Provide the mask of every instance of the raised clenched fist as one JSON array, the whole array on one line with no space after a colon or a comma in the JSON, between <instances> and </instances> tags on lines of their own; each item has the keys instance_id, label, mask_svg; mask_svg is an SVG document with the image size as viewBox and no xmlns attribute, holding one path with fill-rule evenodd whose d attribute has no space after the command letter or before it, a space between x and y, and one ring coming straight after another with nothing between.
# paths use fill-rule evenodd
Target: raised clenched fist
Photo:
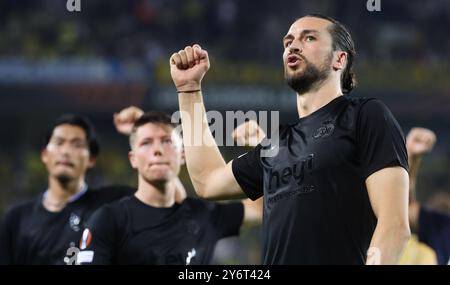
<instances>
[{"instance_id":1,"label":"raised clenched fist","mask_svg":"<svg viewBox=\"0 0 450 285\"><path fill-rule=\"evenodd\" d=\"M250 146L255 147L259 143L260 143L265 136L265 132L260 128L257 122L253 120L248 120L250 121L245 122L237 127L232 133L232 137L235 142L240 146Z\"/></svg>"},{"instance_id":2,"label":"raised clenched fist","mask_svg":"<svg viewBox=\"0 0 450 285\"><path fill-rule=\"evenodd\" d=\"M144 112L140 109L134 106L130 106L122 110L118 113L115 113L113 119L115 127L118 132L125 135L130 135L134 124L137 119L142 116Z\"/></svg>"},{"instance_id":3,"label":"raised clenched fist","mask_svg":"<svg viewBox=\"0 0 450 285\"><path fill-rule=\"evenodd\" d=\"M201 87L201 81L208 70L210 66L209 58L207 51L202 49L198 44L192 46L188 46L174 54L170 58L170 70L172 78L178 92L183 91L199 90Z\"/></svg>"},{"instance_id":4,"label":"raised clenched fist","mask_svg":"<svg viewBox=\"0 0 450 285\"><path fill-rule=\"evenodd\" d=\"M422 155L431 151L436 141L436 137L433 131L423 128L413 128L408 134L406 138L406 146L408 154L411 157L418 156Z\"/></svg>"}]
</instances>

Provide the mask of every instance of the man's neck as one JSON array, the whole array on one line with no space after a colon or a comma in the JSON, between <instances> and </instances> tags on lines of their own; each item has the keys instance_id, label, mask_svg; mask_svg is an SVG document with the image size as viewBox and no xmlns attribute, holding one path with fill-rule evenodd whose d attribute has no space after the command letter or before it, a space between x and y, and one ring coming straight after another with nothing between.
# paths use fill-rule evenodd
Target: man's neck
<instances>
[{"instance_id":1,"label":"man's neck","mask_svg":"<svg viewBox=\"0 0 450 285\"><path fill-rule=\"evenodd\" d=\"M139 177L139 183L137 192L135 193L135 197L142 202L153 207L160 208L167 208L172 206L175 202L175 188L173 183L167 182L161 185L153 185L146 181L141 177Z\"/></svg>"},{"instance_id":2,"label":"man's neck","mask_svg":"<svg viewBox=\"0 0 450 285\"><path fill-rule=\"evenodd\" d=\"M319 88L310 91L302 94L297 94L297 106L298 114L300 118L305 117L311 114L326 105L337 97L342 96L342 92L341 90L340 83L330 78L327 81L323 82Z\"/></svg>"},{"instance_id":3,"label":"man's neck","mask_svg":"<svg viewBox=\"0 0 450 285\"><path fill-rule=\"evenodd\" d=\"M43 203L44 207L48 210L52 212L57 212L62 210L73 196L80 192L85 184L84 177L80 177L79 179L75 179L63 184L55 177L49 177L49 187L44 198Z\"/></svg>"}]
</instances>

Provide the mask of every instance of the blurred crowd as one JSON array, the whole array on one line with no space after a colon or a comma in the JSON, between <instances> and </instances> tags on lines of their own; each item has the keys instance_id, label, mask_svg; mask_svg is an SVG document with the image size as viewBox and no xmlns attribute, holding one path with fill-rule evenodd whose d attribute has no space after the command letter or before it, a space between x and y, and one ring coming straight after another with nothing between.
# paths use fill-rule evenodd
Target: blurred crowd
<instances>
[{"instance_id":1,"label":"blurred crowd","mask_svg":"<svg viewBox=\"0 0 450 285\"><path fill-rule=\"evenodd\" d=\"M448 56L450 41L447 28L450 24L450 8L446 0L439 0L424 2L419 0L407 1L394 0L382 2L382 12L372 14L366 10L366 1L341 0L337 1L285 1L278 3L269 0L253 1L224 0L220 1L194 0L132 0L128 1L112 0L81 1L82 12L70 13L65 9L66 1L42 0L38 1L26 0L21 1L5 0L0 3L1 34L0 47L0 55L23 56L28 58L55 57L70 55L109 57L127 59L132 58L151 62L159 59L175 48L193 41L204 42L220 57L233 60L261 60L278 63L279 59L276 52L281 46L280 34L285 32L287 24L306 11L320 11L340 19L351 27L361 58L371 60L381 58L391 60L420 60L430 62L437 61ZM279 41L280 47L274 46Z\"/></svg>"}]
</instances>

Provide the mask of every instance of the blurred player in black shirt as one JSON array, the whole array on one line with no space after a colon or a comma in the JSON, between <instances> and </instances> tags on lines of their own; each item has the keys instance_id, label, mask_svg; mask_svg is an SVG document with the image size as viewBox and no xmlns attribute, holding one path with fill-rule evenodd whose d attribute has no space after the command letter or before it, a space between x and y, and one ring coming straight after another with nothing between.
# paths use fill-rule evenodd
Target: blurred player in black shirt
<instances>
[{"instance_id":1,"label":"blurred player in black shirt","mask_svg":"<svg viewBox=\"0 0 450 285\"><path fill-rule=\"evenodd\" d=\"M138 190L134 196L127 197L102 207L91 217L83 234L78 262L82 264L139 264L156 265L179 264L208 264L211 260L216 242L221 238L238 234L243 220L247 222L258 222L261 218L261 207L252 202L220 204L187 197L182 203L175 202L175 188L170 182L177 177L184 159L181 136L176 132L169 116L159 112L150 112L140 116L131 115L132 119L139 117L135 122L130 137L131 150L129 154L130 163L138 172ZM131 108L122 111L119 115L123 116L136 111Z\"/></svg>"},{"instance_id":2,"label":"blurred player in black shirt","mask_svg":"<svg viewBox=\"0 0 450 285\"><path fill-rule=\"evenodd\" d=\"M85 175L88 169L94 166L99 152L99 147L94 128L87 118L72 114L66 114L57 119L46 134L41 154L42 161L46 165L48 172L48 189L33 200L23 203L12 208L5 214L0 230L0 264L75 264L73 249L77 250L85 222L100 206L133 194L134 188L123 186L108 186L96 188L89 187L85 182ZM186 196L185 191L179 180L172 181L176 190L176 200L181 202Z\"/></svg>"},{"instance_id":3,"label":"blurred player in black shirt","mask_svg":"<svg viewBox=\"0 0 450 285\"><path fill-rule=\"evenodd\" d=\"M294 21L283 40L284 50L283 57L285 78L289 86L296 92L298 119L295 123L279 128L279 139L275 136L265 140L253 150L227 164L220 154L206 120L201 89L201 82L210 65L207 51L198 45L190 46L173 54L170 59L171 76L177 89L182 120L184 137L194 137L196 125L207 132L201 132L203 145L194 146L185 141L187 166L196 191L199 196L210 199L239 198L247 196L253 200L264 195L263 252L263 263L271 264L396 264L410 234L407 211L408 205L408 168L404 137L399 125L387 107L377 99L350 98L346 96L355 85L352 67L356 52L351 36L346 28L334 19L320 15L309 15Z\"/></svg>"},{"instance_id":4,"label":"blurred player in black shirt","mask_svg":"<svg viewBox=\"0 0 450 285\"><path fill-rule=\"evenodd\" d=\"M86 219L100 206L133 193L131 188L116 186L91 189L85 182L85 175L87 170L94 166L99 150L94 128L86 118L76 115L64 115L57 119L47 133L41 154L41 158L48 171L48 189L35 199L11 208L4 217L0 230L0 264L63 264L69 248L78 246Z\"/></svg>"}]
</instances>

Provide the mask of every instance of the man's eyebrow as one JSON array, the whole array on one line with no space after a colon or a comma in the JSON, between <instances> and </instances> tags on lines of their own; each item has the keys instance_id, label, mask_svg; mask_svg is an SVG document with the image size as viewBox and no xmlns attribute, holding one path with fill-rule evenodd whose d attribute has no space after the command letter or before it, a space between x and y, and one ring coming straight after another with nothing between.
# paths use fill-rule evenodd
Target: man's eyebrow
<instances>
[{"instance_id":1,"label":"man's eyebrow","mask_svg":"<svg viewBox=\"0 0 450 285\"><path fill-rule=\"evenodd\" d=\"M295 37L291 34L288 34L284 36L283 41L283 42L289 39L291 39Z\"/></svg>"},{"instance_id":2,"label":"man's eyebrow","mask_svg":"<svg viewBox=\"0 0 450 285\"><path fill-rule=\"evenodd\" d=\"M55 135L53 136L52 136L51 140L65 140L65 138L61 136Z\"/></svg>"},{"instance_id":3,"label":"man's eyebrow","mask_svg":"<svg viewBox=\"0 0 450 285\"><path fill-rule=\"evenodd\" d=\"M83 138L77 137L70 139L71 142L87 142L87 140Z\"/></svg>"},{"instance_id":4,"label":"man's eyebrow","mask_svg":"<svg viewBox=\"0 0 450 285\"><path fill-rule=\"evenodd\" d=\"M319 31L318 30L310 29L305 29L307 30L303 30L300 34L300 37L302 37L307 34L312 33L317 33L318 35ZM294 38L294 36L290 33L285 36L284 35L283 41Z\"/></svg>"},{"instance_id":5,"label":"man's eyebrow","mask_svg":"<svg viewBox=\"0 0 450 285\"><path fill-rule=\"evenodd\" d=\"M310 33L319 33L319 32L318 30L310 29L305 29L307 30L303 30L301 33L301 35L307 34Z\"/></svg>"},{"instance_id":6,"label":"man's eyebrow","mask_svg":"<svg viewBox=\"0 0 450 285\"><path fill-rule=\"evenodd\" d=\"M153 138L154 137L146 136L144 137L139 139L139 141L152 140Z\"/></svg>"}]
</instances>

